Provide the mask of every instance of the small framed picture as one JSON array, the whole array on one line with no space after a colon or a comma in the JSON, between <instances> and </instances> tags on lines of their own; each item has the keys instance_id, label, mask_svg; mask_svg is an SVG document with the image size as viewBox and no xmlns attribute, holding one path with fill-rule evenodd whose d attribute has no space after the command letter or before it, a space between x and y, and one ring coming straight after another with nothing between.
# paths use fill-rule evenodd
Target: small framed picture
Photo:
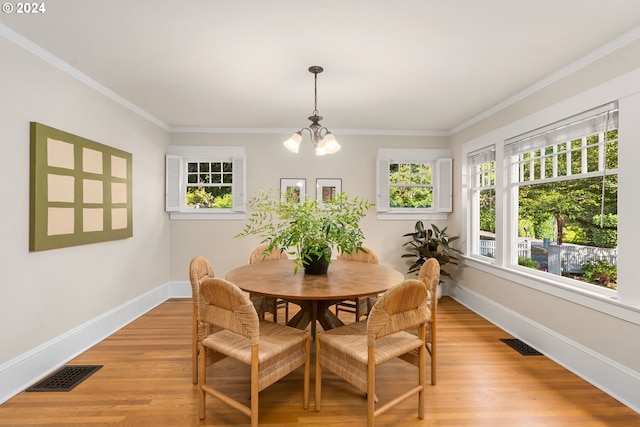
<instances>
[{"instance_id":1,"label":"small framed picture","mask_svg":"<svg viewBox=\"0 0 640 427\"><path fill-rule=\"evenodd\" d=\"M304 201L306 196L306 178L281 178L280 182L281 196L281 200L284 201L296 203L300 203Z\"/></svg>"},{"instance_id":2,"label":"small framed picture","mask_svg":"<svg viewBox=\"0 0 640 427\"><path fill-rule=\"evenodd\" d=\"M342 191L341 185L342 183L341 179L334 179L318 178L316 181L316 199L321 202L330 201L335 200L338 194L340 194Z\"/></svg>"}]
</instances>

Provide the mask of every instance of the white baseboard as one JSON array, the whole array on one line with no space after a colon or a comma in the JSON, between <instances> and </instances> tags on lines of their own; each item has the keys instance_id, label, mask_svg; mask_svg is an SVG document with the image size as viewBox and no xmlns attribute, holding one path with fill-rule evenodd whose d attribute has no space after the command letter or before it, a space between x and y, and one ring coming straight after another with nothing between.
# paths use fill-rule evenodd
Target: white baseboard
<instances>
[{"instance_id":1,"label":"white baseboard","mask_svg":"<svg viewBox=\"0 0 640 427\"><path fill-rule=\"evenodd\" d=\"M640 373L634 371L531 320L477 293L457 284L447 283L444 294L451 297L513 336L537 349L546 356L640 414Z\"/></svg>"},{"instance_id":2,"label":"white baseboard","mask_svg":"<svg viewBox=\"0 0 640 427\"><path fill-rule=\"evenodd\" d=\"M0 404L4 402L54 371L96 344L114 333L129 323L170 298L191 298L191 288L189 282L170 282L156 288L48 342L43 344L24 354L10 361L0 365Z\"/></svg>"}]
</instances>

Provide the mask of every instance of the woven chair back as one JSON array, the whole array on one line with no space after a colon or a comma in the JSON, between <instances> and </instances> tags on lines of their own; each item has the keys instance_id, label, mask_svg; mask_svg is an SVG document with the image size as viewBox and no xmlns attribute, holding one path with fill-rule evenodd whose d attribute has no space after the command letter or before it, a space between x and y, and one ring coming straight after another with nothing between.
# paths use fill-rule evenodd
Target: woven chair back
<instances>
[{"instance_id":1,"label":"woven chair back","mask_svg":"<svg viewBox=\"0 0 640 427\"><path fill-rule=\"evenodd\" d=\"M257 246L252 252L249 259L249 264L262 261L266 261L284 259L289 259L285 252L281 252L280 248L276 247L270 252L266 254L265 253L269 245L265 245Z\"/></svg>"},{"instance_id":2,"label":"woven chair back","mask_svg":"<svg viewBox=\"0 0 640 427\"><path fill-rule=\"evenodd\" d=\"M379 260L376 254L370 249L366 247L362 247L363 251L354 251L350 254L346 253L342 253L338 254L337 258L340 259L352 261L365 262L375 264L379 264Z\"/></svg>"},{"instance_id":3,"label":"woven chair back","mask_svg":"<svg viewBox=\"0 0 640 427\"><path fill-rule=\"evenodd\" d=\"M422 265L417 278L425 283L430 293L430 306L433 310L437 305L437 291L440 278L440 263L434 258L429 258Z\"/></svg>"},{"instance_id":4,"label":"woven chair back","mask_svg":"<svg viewBox=\"0 0 640 427\"><path fill-rule=\"evenodd\" d=\"M402 282L385 292L377 301L370 312L367 321L367 330L368 342L370 346L378 339L394 333L425 324L430 317L430 313L427 307L427 289L424 282L414 279L410 279Z\"/></svg>"},{"instance_id":5,"label":"woven chair back","mask_svg":"<svg viewBox=\"0 0 640 427\"><path fill-rule=\"evenodd\" d=\"M257 344L259 339L259 319L254 306L249 297L234 284L219 278L212 278L203 280L200 286L200 320L251 339L251 344Z\"/></svg>"},{"instance_id":6,"label":"woven chair back","mask_svg":"<svg viewBox=\"0 0 640 427\"><path fill-rule=\"evenodd\" d=\"M201 282L205 279L214 277L214 272L210 264L206 258L199 256L192 258L189 268L190 279L192 290L192 296L196 306L199 294L199 287Z\"/></svg>"}]
</instances>

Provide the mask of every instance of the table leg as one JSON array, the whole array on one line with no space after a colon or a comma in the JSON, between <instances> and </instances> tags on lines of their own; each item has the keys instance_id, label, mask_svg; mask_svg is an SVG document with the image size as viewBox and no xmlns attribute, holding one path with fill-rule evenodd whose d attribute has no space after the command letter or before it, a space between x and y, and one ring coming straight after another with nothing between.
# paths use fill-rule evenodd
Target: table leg
<instances>
[{"instance_id":1,"label":"table leg","mask_svg":"<svg viewBox=\"0 0 640 427\"><path fill-rule=\"evenodd\" d=\"M318 301L318 312L317 319L320 324L324 330L329 330L340 326L344 326L344 323L328 308L340 301L326 301Z\"/></svg>"},{"instance_id":2,"label":"table leg","mask_svg":"<svg viewBox=\"0 0 640 427\"><path fill-rule=\"evenodd\" d=\"M312 339L315 339L316 329L316 321L321 325L324 330L332 329L345 324L328 308L340 301L328 301L322 300L318 301L300 300L289 300L300 306L301 310L294 316L290 319L287 325L293 327L303 330L311 323L311 333Z\"/></svg>"},{"instance_id":3,"label":"table leg","mask_svg":"<svg viewBox=\"0 0 640 427\"><path fill-rule=\"evenodd\" d=\"M300 306L300 311L287 322L287 325L295 328L303 330L311 323L312 319L312 309L310 301L291 301Z\"/></svg>"}]
</instances>

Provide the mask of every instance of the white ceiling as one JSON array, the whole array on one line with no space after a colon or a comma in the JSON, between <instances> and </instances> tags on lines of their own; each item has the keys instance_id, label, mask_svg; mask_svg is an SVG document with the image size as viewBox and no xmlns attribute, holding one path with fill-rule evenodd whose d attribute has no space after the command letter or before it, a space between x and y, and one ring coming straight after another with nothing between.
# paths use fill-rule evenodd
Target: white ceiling
<instances>
[{"instance_id":1,"label":"white ceiling","mask_svg":"<svg viewBox=\"0 0 640 427\"><path fill-rule=\"evenodd\" d=\"M0 33L27 46L29 40L76 69L172 129L193 128L293 131L309 124L307 118L313 111L313 77L307 67L320 64L326 70L318 76L318 109L324 124L334 132L376 131L417 133L450 132L471 122L482 113L504 104L555 76L585 63L585 59L640 37L640 1L636 0L326 0L313 2L301 0L57 0L45 2L46 12L32 15L0 13Z\"/></svg>"}]
</instances>

